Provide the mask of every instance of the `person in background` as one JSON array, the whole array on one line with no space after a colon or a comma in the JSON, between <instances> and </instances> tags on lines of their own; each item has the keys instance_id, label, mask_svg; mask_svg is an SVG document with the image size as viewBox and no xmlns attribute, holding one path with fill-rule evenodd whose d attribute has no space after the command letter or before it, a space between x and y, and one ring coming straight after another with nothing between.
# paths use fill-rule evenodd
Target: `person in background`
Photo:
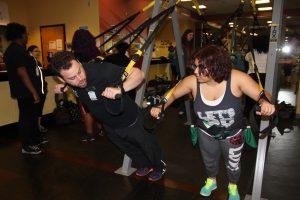
<instances>
[{"instance_id":1,"label":"person in background","mask_svg":"<svg viewBox=\"0 0 300 200\"><path fill-rule=\"evenodd\" d=\"M79 29L75 31L75 32L72 39L72 50L76 59L81 62L86 63L91 61L101 54L96 46L96 42L94 36L87 30L83 29ZM85 134L81 137L81 141L84 142L90 142L95 141L94 126L95 120L92 114L85 104L81 103L83 102L78 102L81 106L82 115L84 120L86 130L86 134ZM102 136L104 132L100 123L96 121L96 124L99 130L99 135Z\"/></svg>"},{"instance_id":2,"label":"person in background","mask_svg":"<svg viewBox=\"0 0 300 200\"><path fill-rule=\"evenodd\" d=\"M36 45L32 45L28 47L27 52L34 58L36 65L36 70L39 70L40 75L41 79L42 87L43 92L40 97L39 108L38 128L41 133L45 133L49 130L42 126L41 123L42 115L47 93L48 92L47 87L47 82L45 81L45 77L42 71L42 65L39 61L38 59L40 55L40 51L38 47Z\"/></svg>"},{"instance_id":3,"label":"person in background","mask_svg":"<svg viewBox=\"0 0 300 200\"><path fill-rule=\"evenodd\" d=\"M296 65L296 60L292 57L294 56L289 55L285 57L278 62L281 64L282 64L283 72L284 70L285 81L285 85L289 87L290 86L292 85L292 70L295 65Z\"/></svg>"},{"instance_id":4,"label":"person in background","mask_svg":"<svg viewBox=\"0 0 300 200\"><path fill-rule=\"evenodd\" d=\"M5 70L5 64L3 58L3 49L2 38L0 35L0 71Z\"/></svg>"},{"instance_id":5,"label":"person in background","mask_svg":"<svg viewBox=\"0 0 300 200\"><path fill-rule=\"evenodd\" d=\"M129 64L130 60L126 55L126 52L129 46L128 47L128 43L124 42L122 42L118 44L112 49L112 54L105 57L103 61L106 62L112 63L121 67L125 67L124 68Z\"/></svg>"},{"instance_id":6,"label":"person in background","mask_svg":"<svg viewBox=\"0 0 300 200\"><path fill-rule=\"evenodd\" d=\"M253 51L256 65L257 65L258 70L262 86L264 87L265 83L266 72L267 66L267 60L269 45L269 36L265 35L260 36L254 37L253 42ZM251 52L248 52L245 57L245 59L249 64L248 74L258 83L258 79L253 66L253 56ZM249 118L249 114L251 110L256 102L252 99L248 97L246 97L245 103L245 107L244 112L246 117ZM259 123L260 118L257 115L256 119Z\"/></svg>"},{"instance_id":7,"label":"person in background","mask_svg":"<svg viewBox=\"0 0 300 200\"><path fill-rule=\"evenodd\" d=\"M241 171L240 162L244 142L243 129L244 125L242 121L243 115L241 98L243 94L247 95L259 103L261 110L256 114L269 116L274 113L276 107L260 97L260 92L258 84L247 74L237 70L233 70L229 54L225 51L223 47L215 45L210 45L196 51L194 55L193 64L194 75L191 75L183 79L176 87L165 106L166 109L176 99L184 95L191 93L194 100L194 110L197 117L198 138L198 142L207 174L207 179L204 186L200 189L200 194L204 196L210 196L212 191L217 188L217 178L220 156L223 155L229 180L228 188L229 200L240 200L237 185ZM161 106L151 108L151 115L157 119L161 111Z\"/></svg>"},{"instance_id":8,"label":"person in background","mask_svg":"<svg viewBox=\"0 0 300 200\"><path fill-rule=\"evenodd\" d=\"M105 57L103 61L104 62L108 62L116 65L123 68L126 68L130 61L130 60L126 55L127 50L129 47L128 43L124 42L121 42L114 47L112 51L113 52L112 54ZM135 100L136 92L135 88L134 90L129 90L128 95L134 100Z\"/></svg>"},{"instance_id":9,"label":"person in background","mask_svg":"<svg viewBox=\"0 0 300 200\"><path fill-rule=\"evenodd\" d=\"M170 62L172 74L172 82L173 86L175 84L178 77L178 69L176 55L175 47L171 45L168 48L168 57L171 63Z\"/></svg>"},{"instance_id":10,"label":"person in background","mask_svg":"<svg viewBox=\"0 0 300 200\"><path fill-rule=\"evenodd\" d=\"M40 72L37 68L35 60L26 51L26 46L28 38L26 27L18 23L9 23L6 28L6 39L11 42L4 54L4 61L7 68L11 97L17 100L19 111L18 132L22 139L22 154L33 154L35 155L43 153L40 145L48 142L47 139L42 137L38 130L39 104L42 93L43 93L41 83Z\"/></svg>"},{"instance_id":11,"label":"person in background","mask_svg":"<svg viewBox=\"0 0 300 200\"><path fill-rule=\"evenodd\" d=\"M182 45L184 56L184 62L186 70L186 73L189 74L189 71L192 59L192 55L194 50L194 34L193 30L189 29L186 29L181 38Z\"/></svg>"},{"instance_id":12,"label":"person in background","mask_svg":"<svg viewBox=\"0 0 300 200\"><path fill-rule=\"evenodd\" d=\"M193 50L194 52L194 34L193 30L189 29L186 29L183 34L181 38L182 45L184 56L184 63L185 67L186 75L191 74L190 65L191 65ZM179 105L179 113L178 111L179 116L183 116L185 113L185 104L184 102L187 97L181 97L183 98L179 99L180 104ZM183 78L182 76L181 78Z\"/></svg>"},{"instance_id":13,"label":"person in background","mask_svg":"<svg viewBox=\"0 0 300 200\"><path fill-rule=\"evenodd\" d=\"M233 66L234 68L241 71L246 73L247 71L247 69L245 61L245 56L241 48L241 45L240 44L236 44L236 48L235 53L234 51L231 55Z\"/></svg>"}]
</instances>

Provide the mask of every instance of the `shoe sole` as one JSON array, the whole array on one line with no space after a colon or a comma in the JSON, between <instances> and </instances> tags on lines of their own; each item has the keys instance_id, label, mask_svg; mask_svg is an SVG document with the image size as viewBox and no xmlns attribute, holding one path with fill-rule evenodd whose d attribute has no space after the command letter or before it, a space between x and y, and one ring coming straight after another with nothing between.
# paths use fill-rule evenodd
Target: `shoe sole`
<instances>
[{"instance_id":1,"label":"shoe sole","mask_svg":"<svg viewBox=\"0 0 300 200\"><path fill-rule=\"evenodd\" d=\"M158 179L153 179L150 177L148 177L148 180L152 182L154 182L158 181L163 178L164 174L166 173L166 169L163 169L163 171L160 178Z\"/></svg>"},{"instance_id":2,"label":"shoe sole","mask_svg":"<svg viewBox=\"0 0 300 200\"><path fill-rule=\"evenodd\" d=\"M212 191L216 190L217 188L217 186L211 190L210 194L206 195L202 193L201 194L201 190L200 193L201 195L207 197L211 195Z\"/></svg>"},{"instance_id":3,"label":"shoe sole","mask_svg":"<svg viewBox=\"0 0 300 200\"><path fill-rule=\"evenodd\" d=\"M28 152L22 149L22 154L35 155L41 154L42 152L43 151L33 152Z\"/></svg>"},{"instance_id":4,"label":"shoe sole","mask_svg":"<svg viewBox=\"0 0 300 200\"><path fill-rule=\"evenodd\" d=\"M135 173L136 176L141 177L147 176L147 175L153 171L153 168L151 168L146 174L142 175Z\"/></svg>"},{"instance_id":5,"label":"shoe sole","mask_svg":"<svg viewBox=\"0 0 300 200\"><path fill-rule=\"evenodd\" d=\"M46 140L48 141L43 141L36 145L36 146L40 146L44 144L46 144L50 141Z\"/></svg>"}]
</instances>

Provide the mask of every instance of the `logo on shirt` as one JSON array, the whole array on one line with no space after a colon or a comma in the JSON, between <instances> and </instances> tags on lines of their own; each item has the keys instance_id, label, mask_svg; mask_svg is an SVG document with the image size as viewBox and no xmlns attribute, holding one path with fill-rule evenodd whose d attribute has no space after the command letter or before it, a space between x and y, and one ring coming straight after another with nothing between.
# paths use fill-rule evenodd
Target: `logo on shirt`
<instances>
[{"instance_id":1,"label":"logo on shirt","mask_svg":"<svg viewBox=\"0 0 300 200\"><path fill-rule=\"evenodd\" d=\"M91 100L94 101L98 100L95 92L93 91L88 91L88 95Z\"/></svg>"},{"instance_id":2,"label":"logo on shirt","mask_svg":"<svg viewBox=\"0 0 300 200\"><path fill-rule=\"evenodd\" d=\"M234 122L235 110L232 108L228 108L230 109L222 110L218 110L201 112L197 112L198 117L202 120L206 122L205 124L207 127L208 128L214 125L226 127L227 128L231 126L235 121Z\"/></svg>"}]
</instances>

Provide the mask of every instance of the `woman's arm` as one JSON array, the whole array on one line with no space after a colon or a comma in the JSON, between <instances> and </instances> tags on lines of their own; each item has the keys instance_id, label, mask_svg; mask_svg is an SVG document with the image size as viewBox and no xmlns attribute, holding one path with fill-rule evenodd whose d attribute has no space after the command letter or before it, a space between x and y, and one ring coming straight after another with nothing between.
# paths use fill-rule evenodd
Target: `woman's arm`
<instances>
[{"instance_id":1,"label":"woman's arm","mask_svg":"<svg viewBox=\"0 0 300 200\"><path fill-rule=\"evenodd\" d=\"M196 92L197 85L196 84L196 78L194 75L190 75L182 80L176 87L174 91L170 96L168 100L165 105L165 109L171 105L173 101L183 96L192 92L193 96L195 96ZM161 111L161 107L157 108L158 107L153 107L151 110L151 115L156 118L158 118ZM168 92L163 96L165 97L168 93Z\"/></svg>"},{"instance_id":2,"label":"woman's arm","mask_svg":"<svg viewBox=\"0 0 300 200\"><path fill-rule=\"evenodd\" d=\"M275 111L275 106L267 101L268 100L262 99L260 97L260 93L261 93L259 85L248 75L244 73L235 71L233 74L235 83L233 84L237 84L239 90L244 94L248 96L259 103L261 110L261 111L256 113L259 115L266 115L268 116L274 113ZM270 93L267 91L265 91L265 93L270 102L272 98L272 97Z\"/></svg>"}]
</instances>

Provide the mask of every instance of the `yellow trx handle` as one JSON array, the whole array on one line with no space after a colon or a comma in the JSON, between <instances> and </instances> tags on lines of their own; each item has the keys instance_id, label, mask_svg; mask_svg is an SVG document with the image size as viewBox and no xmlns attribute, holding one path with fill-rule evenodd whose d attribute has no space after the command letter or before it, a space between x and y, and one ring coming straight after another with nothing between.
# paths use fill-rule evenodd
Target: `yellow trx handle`
<instances>
[{"instance_id":1,"label":"yellow trx handle","mask_svg":"<svg viewBox=\"0 0 300 200\"><path fill-rule=\"evenodd\" d=\"M260 91L261 93L264 89L261 82L260 77L258 70L258 68L256 71L255 66L254 56L251 51L250 53L251 57L251 63L253 70L254 70L257 77L260 89Z\"/></svg>"},{"instance_id":2,"label":"yellow trx handle","mask_svg":"<svg viewBox=\"0 0 300 200\"><path fill-rule=\"evenodd\" d=\"M141 50L137 50L137 51L133 56L133 57L125 69L124 73L123 73L121 78L123 82L126 79L129 73L135 64L139 59L139 58L142 54L142 51Z\"/></svg>"},{"instance_id":3,"label":"yellow trx handle","mask_svg":"<svg viewBox=\"0 0 300 200\"><path fill-rule=\"evenodd\" d=\"M175 90L177 85L182 81L180 80L173 88L169 90L165 97L163 99L164 102L166 103L169 99L171 95L172 95Z\"/></svg>"},{"instance_id":4,"label":"yellow trx handle","mask_svg":"<svg viewBox=\"0 0 300 200\"><path fill-rule=\"evenodd\" d=\"M142 9L143 12L147 10L153 6L155 2L156 1L153 1L151 2L146 6Z\"/></svg>"}]
</instances>

